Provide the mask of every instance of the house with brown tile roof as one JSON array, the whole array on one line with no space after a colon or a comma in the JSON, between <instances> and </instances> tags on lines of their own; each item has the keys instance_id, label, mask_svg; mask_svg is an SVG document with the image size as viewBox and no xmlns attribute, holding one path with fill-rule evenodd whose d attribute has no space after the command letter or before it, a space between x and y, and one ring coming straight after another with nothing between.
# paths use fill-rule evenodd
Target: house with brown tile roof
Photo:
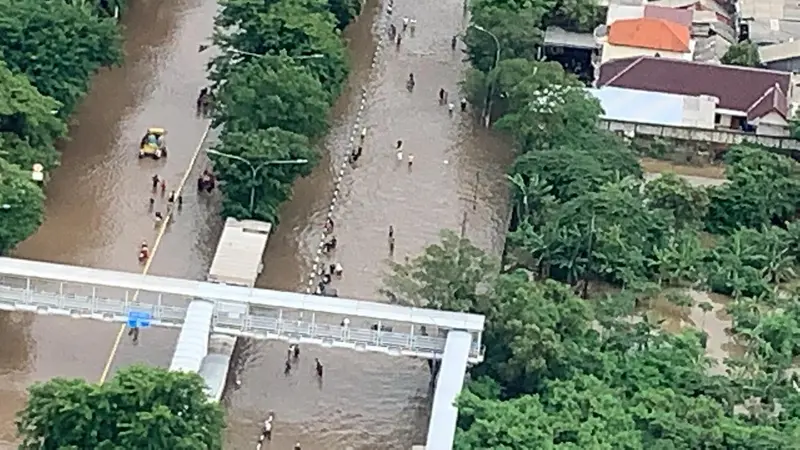
<instances>
[{"instance_id":1,"label":"house with brown tile roof","mask_svg":"<svg viewBox=\"0 0 800 450\"><path fill-rule=\"evenodd\" d=\"M611 86L637 90L695 96L711 96L717 99L715 119L717 128L747 131L770 136L784 136L788 134L788 122L790 118L791 76L787 73L761 69L721 65L644 56L609 61L600 67L599 76L595 83L597 87Z\"/></svg>"},{"instance_id":2,"label":"house with brown tile roof","mask_svg":"<svg viewBox=\"0 0 800 450\"><path fill-rule=\"evenodd\" d=\"M687 60L692 60L694 45L688 26L657 17L641 17L639 18L617 20L607 26L607 36L603 45L601 62L637 56L656 56Z\"/></svg>"}]
</instances>

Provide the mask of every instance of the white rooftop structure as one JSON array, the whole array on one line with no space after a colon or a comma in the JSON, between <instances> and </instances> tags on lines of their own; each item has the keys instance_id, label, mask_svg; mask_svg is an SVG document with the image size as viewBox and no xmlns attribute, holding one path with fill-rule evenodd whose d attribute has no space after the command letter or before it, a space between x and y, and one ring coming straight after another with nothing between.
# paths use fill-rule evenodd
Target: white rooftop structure
<instances>
[{"instance_id":1,"label":"white rooftop structure","mask_svg":"<svg viewBox=\"0 0 800 450\"><path fill-rule=\"evenodd\" d=\"M197 373L200 369L204 358L208 351L208 342L214 308L214 302L201 300L191 301L187 309L185 320L180 332L171 364L169 370L174 371L192 372Z\"/></svg>"},{"instance_id":2,"label":"white rooftop structure","mask_svg":"<svg viewBox=\"0 0 800 450\"><path fill-rule=\"evenodd\" d=\"M583 49L595 49L599 47L591 33L579 33L565 30L558 27L552 26L547 28L544 39L544 44L547 46L552 46Z\"/></svg>"},{"instance_id":3,"label":"white rooftop structure","mask_svg":"<svg viewBox=\"0 0 800 450\"><path fill-rule=\"evenodd\" d=\"M680 127L689 127L707 129L714 129L715 119L716 98L704 96L696 97L676 94L645 91L607 86L600 88L591 88L587 90L599 100L604 111L603 118L614 121Z\"/></svg>"},{"instance_id":4,"label":"white rooftop structure","mask_svg":"<svg viewBox=\"0 0 800 450\"><path fill-rule=\"evenodd\" d=\"M272 229L272 224L253 220L244 220L240 221L234 218L227 218L208 276L208 281L225 284L252 287L263 268L262 258Z\"/></svg>"},{"instance_id":5,"label":"white rooftop structure","mask_svg":"<svg viewBox=\"0 0 800 450\"><path fill-rule=\"evenodd\" d=\"M776 44L800 38L800 5L797 1L783 0L740 0L735 3L740 20L749 25L750 39L757 44Z\"/></svg>"}]
</instances>

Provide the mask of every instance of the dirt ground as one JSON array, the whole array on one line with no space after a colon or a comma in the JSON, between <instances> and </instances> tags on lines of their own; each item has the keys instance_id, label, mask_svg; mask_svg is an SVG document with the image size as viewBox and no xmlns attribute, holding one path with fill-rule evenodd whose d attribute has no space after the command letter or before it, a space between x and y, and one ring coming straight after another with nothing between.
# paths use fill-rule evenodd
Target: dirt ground
<instances>
[{"instance_id":1,"label":"dirt ground","mask_svg":"<svg viewBox=\"0 0 800 450\"><path fill-rule=\"evenodd\" d=\"M649 158L640 158L640 163L645 173L663 173L672 172L681 175L706 178L710 178L719 180L724 179L724 166L720 164L699 166L691 165L683 165L668 161Z\"/></svg>"}]
</instances>

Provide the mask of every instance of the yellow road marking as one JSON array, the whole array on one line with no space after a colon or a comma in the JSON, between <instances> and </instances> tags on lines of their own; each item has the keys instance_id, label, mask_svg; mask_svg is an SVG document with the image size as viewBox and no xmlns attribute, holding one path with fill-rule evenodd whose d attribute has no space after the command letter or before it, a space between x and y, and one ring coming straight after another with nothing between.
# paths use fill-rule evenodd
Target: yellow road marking
<instances>
[{"instance_id":1,"label":"yellow road marking","mask_svg":"<svg viewBox=\"0 0 800 450\"><path fill-rule=\"evenodd\" d=\"M147 275L154 259L160 244L166 232L167 226L173 214L174 208L167 210L163 220L159 229L150 254L143 268L142 275ZM181 194L196 162L200 154L205 141L211 128L211 123L209 122L192 157L179 185L176 190L176 196ZM104 367L99 382L101 384L105 382L108 376L126 328L126 324L122 324L119 329ZM139 291L134 294L132 301L136 301Z\"/></svg>"}]
</instances>

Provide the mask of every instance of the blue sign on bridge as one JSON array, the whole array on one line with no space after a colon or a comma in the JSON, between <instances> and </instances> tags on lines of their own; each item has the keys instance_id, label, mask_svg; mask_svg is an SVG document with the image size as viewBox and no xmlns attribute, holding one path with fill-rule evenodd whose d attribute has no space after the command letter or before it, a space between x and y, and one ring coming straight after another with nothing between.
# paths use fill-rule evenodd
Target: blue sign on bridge
<instances>
[{"instance_id":1,"label":"blue sign on bridge","mask_svg":"<svg viewBox=\"0 0 800 450\"><path fill-rule=\"evenodd\" d=\"M129 311L127 319L127 323L128 327L133 328L146 328L150 327L152 317L150 312L144 311Z\"/></svg>"}]
</instances>

